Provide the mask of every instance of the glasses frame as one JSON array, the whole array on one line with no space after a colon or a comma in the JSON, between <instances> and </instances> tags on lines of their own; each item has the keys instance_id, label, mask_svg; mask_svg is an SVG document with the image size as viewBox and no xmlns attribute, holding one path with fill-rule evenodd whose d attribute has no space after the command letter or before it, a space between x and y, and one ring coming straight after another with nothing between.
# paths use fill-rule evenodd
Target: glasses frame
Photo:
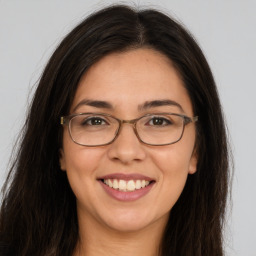
<instances>
[{"instance_id":1,"label":"glasses frame","mask_svg":"<svg viewBox=\"0 0 256 256\"><path fill-rule=\"evenodd\" d=\"M114 142L117 138L121 130L121 126L126 123L132 125L133 127L134 132L139 141L143 143L144 144L152 146L159 146L170 145L176 143L182 139L184 132L185 126L190 123L194 123L198 121L198 116L190 117L187 116L182 114L172 113L152 113L146 114L140 117L135 119L127 120L119 119L109 114L103 113L88 112L84 113L81 113L73 114L66 116L61 116L60 120L60 124L64 126L68 126L68 128L69 134L73 142L79 145L89 147L95 147L108 145ZM119 125L118 129L117 129L113 139L110 142L102 144L96 145L87 145L79 143L72 137L71 130L71 120L75 117L81 115L100 115L113 118L117 121L118 121ZM174 115L183 118L183 126L181 135L179 139L175 141L170 143L160 144L153 144L144 142L140 137L137 131L136 125L139 120L143 118L148 116L152 116L153 115Z\"/></svg>"}]
</instances>

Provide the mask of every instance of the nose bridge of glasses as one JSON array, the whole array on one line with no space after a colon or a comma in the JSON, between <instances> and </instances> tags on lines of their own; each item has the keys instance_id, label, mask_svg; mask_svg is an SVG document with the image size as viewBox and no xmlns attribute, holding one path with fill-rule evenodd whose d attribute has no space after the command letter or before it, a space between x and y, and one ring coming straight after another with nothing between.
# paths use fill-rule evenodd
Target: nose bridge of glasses
<instances>
[{"instance_id":1,"label":"nose bridge of glasses","mask_svg":"<svg viewBox=\"0 0 256 256\"><path fill-rule=\"evenodd\" d=\"M120 121L120 126L122 126L124 124L128 124L132 125L135 132L136 134L136 123L138 119L132 119L130 120L120 120L121 122Z\"/></svg>"},{"instance_id":2,"label":"nose bridge of glasses","mask_svg":"<svg viewBox=\"0 0 256 256\"><path fill-rule=\"evenodd\" d=\"M121 131L123 124L128 124L132 125L134 131L136 136L138 136L137 133L136 129L136 125L137 119L134 119L130 120L120 120L120 127L118 133L118 135Z\"/></svg>"},{"instance_id":3,"label":"nose bridge of glasses","mask_svg":"<svg viewBox=\"0 0 256 256\"><path fill-rule=\"evenodd\" d=\"M134 125L136 123L137 119L134 119L130 120L121 120L122 125L123 124L126 123Z\"/></svg>"}]
</instances>

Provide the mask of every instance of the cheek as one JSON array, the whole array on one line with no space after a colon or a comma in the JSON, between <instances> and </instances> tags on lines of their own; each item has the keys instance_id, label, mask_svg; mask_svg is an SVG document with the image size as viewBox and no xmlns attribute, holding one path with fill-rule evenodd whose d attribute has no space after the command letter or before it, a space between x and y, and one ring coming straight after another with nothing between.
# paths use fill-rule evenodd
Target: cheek
<instances>
[{"instance_id":1,"label":"cheek","mask_svg":"<svg viewBox=\"0 0 256 256\"><path fill-rule=\"evenodd\" d=\"M175 201L176 199L175 198L179 197L179 196L183 189L189 172L189 160L184 154L180 154L175 151L175 152L170 151L165 154L160 155L163 157L159 157L158 160L157 164L159 168L161 181L160 182L162 185L163 194L171 196Z\"/></svg>"},{"instance_id":2,"label":"cheek","mask_svg":"<svg viewBox=\"0 0 256 256\"><path fill-rule=\"evenodd\" d=\"M98 160L100 159L100 155L99 153L92 150L82 149L74 149L73 151L71 147L69 150L66 150L66 160L67 172L70 172L75 173L80 175L91 174L92 174L97 166Z\"/></svg>"},{"instance_id":3,"label":"cheek","mask_svg":"<svg viewBox=\"0 0 256 256\"><path fill-rule=\"evenodd\" d=\"M71 187L74 193L78 199L82 196L82 197L86 196L85 191L90 192L95 185L93 182L94 180L96 184L96 171L102 157L103 151L99 148L87 148L76 144L69 138L69 134L64 134L63 141L63 153L62 160L65 164L65 169Z\"/></svg>"},{"instance_id":4,"label":"cheek","mask_svg":"<svg viewBox=\"0 0 256 256\"><path fill-rule=\"evenodd\" d=\"M98 201L97 194L95 190L98 186L96 177L97 173L97 168L99 164L101 157L101 153L96 150L89 149L83 148L81 149L75 145L79 149L73 150L70 148L66 151L67 167L66 171L69 183L72 190L76 198L78 208L84 209L86 213L90 208L93 212L93 206L95 201Z\"/></svg>"},{"instance_id":5,"label":"cheek","mask_svg":"<svg viewBox=\"0 0 256 256\"><path fill-rule=\"evenodd\" d=\"M191 158L193 151L193 147L186 148L177 146L179 144L175 144L171 145L166 147L166 148L156 151L152 154L152 158L154 162L155 165L158 166L163 176L174 175L174 176L187 175L189 172L189 167L191 162Z\"/></svg>"},{"instance_id":6,"label":"cheek","mask_svg":"<svg viewBox=\"0 0 256 256\"><path fill-rule=\"evenodd\" d=\"M86 174L90 174L94 172L93 171L97 166L97 164L102 155L100 148L88 148L74 143L71 139L67 131L64 132L63 141L63 156L67 173L69 174L80 175L82 176Z\"/></svg>"},{"instance_id":7,"label":"cheek","mask_svg":"<svg viewBox=\"0 0 256 256\"><path fill-rule=\"evenodd\" d=\"M194 143L185 143L185 140L177 143L155 151L152 155L152 159L154 162L154 166L158 169L159 175L159 190L158 201L164 211L166 212L170 211L180 196L184 188L191 166L191 158L193 151Z\"/></svg>"}]
</instances>

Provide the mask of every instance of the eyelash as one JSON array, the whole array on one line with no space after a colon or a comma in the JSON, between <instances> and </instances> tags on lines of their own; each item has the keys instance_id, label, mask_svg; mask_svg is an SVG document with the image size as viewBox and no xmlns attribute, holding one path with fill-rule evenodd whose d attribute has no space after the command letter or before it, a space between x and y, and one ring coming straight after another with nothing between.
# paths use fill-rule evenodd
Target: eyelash
<instances>
[{"instance_id":1,"label":"eyelash","mask_svg":"<svg viewBox=\"0 0 256 256\"><path fill-rule=\"evenodd\" d=\"M81 123L81 125L85 126L83 125L89 125L93 126L93 124L89 124L89 122L97 120L100 120L101 123L102 121L107 124L109 123L104 119L101 117L91 117L84 119Z\"/></svg>"},{"instance_id":2,"label":"eyelash","mask_svg":"<svg viewBox=\"0 0 256 256\"><path fill-rule=\"evenodd\" d=\"M161 124L158 126L165 126L170 125L173 123L171 121L163 117L159 116L155 116L151 118L147 123L147 124L153 121L154 122L156 120L161 120L161 122L167 123L165 124ZM150 123L149 125L151 125Z\"/></svg>"}]
</instances>

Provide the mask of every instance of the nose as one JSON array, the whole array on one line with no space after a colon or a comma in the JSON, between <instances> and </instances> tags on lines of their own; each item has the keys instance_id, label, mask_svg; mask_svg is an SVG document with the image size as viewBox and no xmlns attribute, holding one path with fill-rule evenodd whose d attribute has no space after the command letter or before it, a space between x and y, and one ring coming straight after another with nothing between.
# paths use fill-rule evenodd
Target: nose
<instances>
[{"instance_id":1,"label":"nose","mask_svg":"<svg viewBox=\"0 0 256 256\"><path fill-rule=\"evenodd\" d=\"M132 124L126 123L124 123L121 127L118 136L113 143L109 145L108 156L109 158L113 160L122 162L124 164L128 164L134 161L141 161L145 159L146 155L146 153L144 147L145 147L138 139L132 126Z\"/></svg>"}]
</instances>

